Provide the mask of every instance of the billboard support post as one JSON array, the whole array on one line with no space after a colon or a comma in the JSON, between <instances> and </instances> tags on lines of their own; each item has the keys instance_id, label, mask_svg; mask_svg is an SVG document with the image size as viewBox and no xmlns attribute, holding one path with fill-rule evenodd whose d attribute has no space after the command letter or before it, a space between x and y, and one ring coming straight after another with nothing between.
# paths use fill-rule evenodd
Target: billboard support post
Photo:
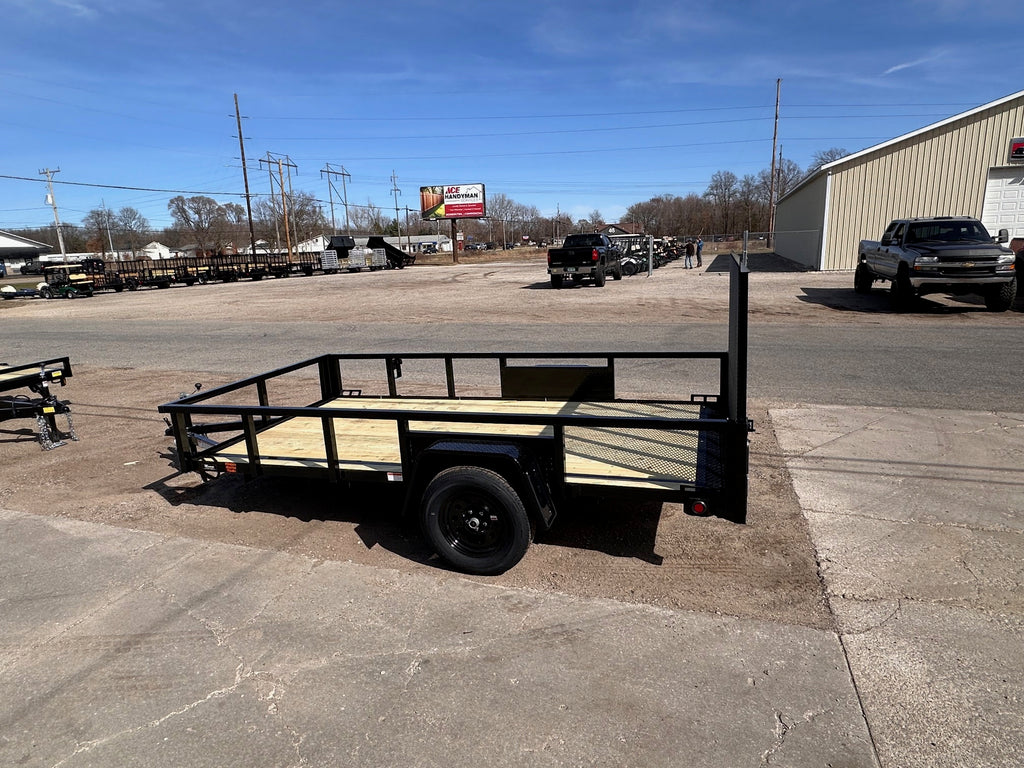
<instances>
[{"instance_id":1,"label":"billboard support post","mask_svg":"<svg viewBox=\"0 0 1024 768\"><path fill-rule=\"evenodd\" d=\"M457 233L457 221L459 220L453 218L451 220L451 239L453 258L453 264L459 264Z\"/></svg>"}]
</instances>

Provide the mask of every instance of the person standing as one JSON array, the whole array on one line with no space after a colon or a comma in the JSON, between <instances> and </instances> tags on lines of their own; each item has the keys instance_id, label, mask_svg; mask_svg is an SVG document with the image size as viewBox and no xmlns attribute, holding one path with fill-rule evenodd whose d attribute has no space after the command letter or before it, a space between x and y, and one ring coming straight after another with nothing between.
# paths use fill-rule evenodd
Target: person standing
<instances>
[{"instance_id":1,"label":"person standing","mask_svg":"<svg viewBox=\"0 0 1024 768\"><path fill-rule=\"evenodd\" d=\"M685 252L684 267L687 269L693 269L693 258L696 251L696 247L692 238L688 238L685 247Z\"/></svg>"},{"instance_id":2,"label":"person standing","mask_svg":"<svg viewBox=\"0 0 1024 768\"><path fill-rule=\"evenodd\" d=\"M699 235L696 242L696 264L697 268L702 267L702 258L703 240Z\"/></svg>"}]
</instances>

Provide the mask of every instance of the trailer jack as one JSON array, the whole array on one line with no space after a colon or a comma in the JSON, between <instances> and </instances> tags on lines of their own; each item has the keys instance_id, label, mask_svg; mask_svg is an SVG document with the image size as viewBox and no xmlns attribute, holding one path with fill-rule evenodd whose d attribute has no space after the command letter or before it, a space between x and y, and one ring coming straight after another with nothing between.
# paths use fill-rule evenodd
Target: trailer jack
<instances>
[{"instance_id":1,"label":"trailer jack","mask_svg":"<svg viewBox=\"0 0 1024 768\"><path fill-rule=\"evenodd\" d=\"M78 441L78 436L74 426L68 402L60 400L50 391L50 385L55 382L63 387L71 374L71 367L67 358L58 358L19 366L0 366L0 422L15 419L35 419L38 431L38 440L43 450L50 450L65 445L67 440ZM35 396L2 393L20 388L28 388ZM67 422L67 430L58 429L56 416L63 413Z\"/></svg>"},{"instance_id":2,"label":"trailer jack","mask_svg":"<svg viewBox=\"0 0 1024 768\"><path fill-rule=\"evenodd\" d=\"M63 432L56 428L55 415L50 407L43 408L50 413L36 415L36 419L39 432L38 437L41 447L45 450L49 450L66 445L66 440L79 441L78 436L73 424L71 413L66 407L66 403L59 403L65 408L63 412L67 422L67 431Z\"/></svg>"}]
</instances>

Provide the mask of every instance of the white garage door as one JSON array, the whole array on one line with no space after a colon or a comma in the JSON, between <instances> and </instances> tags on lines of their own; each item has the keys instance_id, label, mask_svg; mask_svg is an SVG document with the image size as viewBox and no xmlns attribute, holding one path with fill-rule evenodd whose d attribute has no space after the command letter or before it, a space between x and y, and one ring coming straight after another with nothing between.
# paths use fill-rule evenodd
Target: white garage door
<instances>
[{"instance_id":1,"label":"white garage door","mask_svg":"<svg viewBox=\"0 0 1024 768\"><path fill-rule=\"evenodd\" d=\"M1002 228L1008 229L1011 238L1024 238L1024 167L990 169L987 182L982 221L993 236Z\"/></svg>"}]
</instances>

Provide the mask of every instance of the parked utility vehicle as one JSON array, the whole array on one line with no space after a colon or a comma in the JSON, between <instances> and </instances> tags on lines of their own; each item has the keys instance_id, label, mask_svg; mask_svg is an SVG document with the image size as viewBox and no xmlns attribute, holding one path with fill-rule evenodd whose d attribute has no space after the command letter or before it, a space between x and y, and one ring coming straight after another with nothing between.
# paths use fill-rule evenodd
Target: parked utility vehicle
<instances>
[{"instance_id":1,"label":"parked utility vehicle","mask_svg":"<svg viewBox=\"0 0 1024 768\"><path fill-rule=\"evenodd\" d=\"M211 479L220 474L315 476L335 483L376 482L403 485L405 511L418 517L423 532L439 556L456 568L478 574L497 574L515 565L525 555L535 529L552 527L562 506L573 497L594 495L681 502L688 513L746 521L748 433L752 428L746 416L747 271L736 259L731 273L728 351L716 352L328 354L158 406L169 418L168 434L174 436L178 468ZM624 371L661 369L673 380L688 381L701 365L718 381L717 392L653 398L621 393L619 383ZM468 395L455 367L497 373L493 396ZM400 392L403 364L415 375L425 370L444 374L433 386L434 396ZM318 377L313 403L295 393L304 373Z\"/></svg>"},{"instance_id":2,"label":"parked utility vehicle","mask_svg":"<svg viewBox=\"0 0 1024 768\"><path fill-rule=\"evenodd\" d=\"M861 240L854 284L857 293L869 293L874 281L889 281L892 295L898 308L907 308L915 297L930 293L981 294L988 309L1001 312L1010 309L1016 295L1017 285L1014 253L1001 245L1009 240L1008 230L1001 229L994 239L979 220L970 217L942 217L898 219L891 222L879 241Z\"/></svg>"},{"instance_id":3,"label":"parked utility vehicle","mask_svg":"<svg viewBox=\"0 0 1024 768\"><path fill-rule=\"evenodd\" d=\"M94 281L84 270L80 264L71 264L49 265L44 267L43 274L45 282L39 283L36 288L40 297L47 299L60 297L64 298L91 297L94 291Z\"/></svg>"}]
</instances>

